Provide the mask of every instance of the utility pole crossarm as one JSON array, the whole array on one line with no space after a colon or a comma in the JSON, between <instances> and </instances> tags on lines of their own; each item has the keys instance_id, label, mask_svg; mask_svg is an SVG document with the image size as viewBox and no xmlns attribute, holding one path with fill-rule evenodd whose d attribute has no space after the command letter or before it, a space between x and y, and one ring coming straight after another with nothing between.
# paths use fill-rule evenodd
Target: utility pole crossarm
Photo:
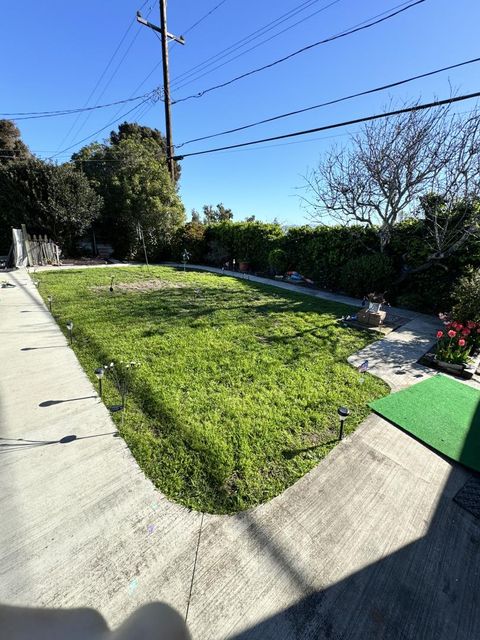
<instances>
[{"instance_id":1,"label":"utility pole crossarm","mask_svg":"<svg viewBox=\"0 0 480 640\"><path fill-rule=\"evenodd\" d=\"M148 27L157 32L161 33L162 32L161 28L142 17L140 11L137 11L136 18L139 23L144 25ZM185 40L183 36L176 36L168 32L167 33L167 38L170 40L175 41L180 44L185 45Z\"/></svg>"}]
</instances>

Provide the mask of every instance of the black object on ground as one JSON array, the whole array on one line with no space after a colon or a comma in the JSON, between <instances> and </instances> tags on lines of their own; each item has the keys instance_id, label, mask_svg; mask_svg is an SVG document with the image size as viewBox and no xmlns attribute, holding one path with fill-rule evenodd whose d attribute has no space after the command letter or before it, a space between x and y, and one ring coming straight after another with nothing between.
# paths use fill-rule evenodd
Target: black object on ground
<instances>
[{"instance_id":1,"label":"black object on ground","mask_svg":"<svg viewBox=\"0 0 480 640\"><path fill-rule=\"evenodd\" d=\"M480 519L480 476L472 476L465 484L455 496L453 499L460 507L472 514L475 518Z\"/></svg>"}]
</instances>

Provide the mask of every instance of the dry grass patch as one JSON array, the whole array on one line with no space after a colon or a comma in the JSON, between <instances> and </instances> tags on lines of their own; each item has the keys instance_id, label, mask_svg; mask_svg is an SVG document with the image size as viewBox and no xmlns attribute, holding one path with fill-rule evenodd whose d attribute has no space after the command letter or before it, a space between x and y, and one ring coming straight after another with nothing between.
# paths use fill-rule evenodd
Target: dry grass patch
<instances>
[{"instance_id":1,"label":"dry grass patch","mask_svg":"<svg viewBox=\"0 0 480 640\"><path fill-rule=\"evenodd\" d=\"M156 279L134 281L128 282L113 283L114 292L149 292L161 290L168 290L186 288L187 284L179 282L173 282L155 278ZM109 291L110 285L100 286L96 286L90 287L91 290L97 292L104 292Z\"/></svg>"}]
</instances>

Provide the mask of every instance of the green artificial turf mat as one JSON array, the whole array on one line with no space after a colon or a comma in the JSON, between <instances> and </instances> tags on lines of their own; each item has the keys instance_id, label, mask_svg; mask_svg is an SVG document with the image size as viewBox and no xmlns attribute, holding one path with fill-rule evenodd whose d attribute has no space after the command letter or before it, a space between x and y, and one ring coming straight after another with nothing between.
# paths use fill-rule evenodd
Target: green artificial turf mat
<instances>
[{"instance_id":1,"label":"green artificial turf mat","mask_svg":"<svg viewBox=\"0 0 480 640\"><path fill-rule=\"evenodd\" d=\"M410 387L370 403L371 407L380 415L410 433L436 450L470 468L480 471L480 391L442 375L437 375Z\"/></svg>"}]
</instances>

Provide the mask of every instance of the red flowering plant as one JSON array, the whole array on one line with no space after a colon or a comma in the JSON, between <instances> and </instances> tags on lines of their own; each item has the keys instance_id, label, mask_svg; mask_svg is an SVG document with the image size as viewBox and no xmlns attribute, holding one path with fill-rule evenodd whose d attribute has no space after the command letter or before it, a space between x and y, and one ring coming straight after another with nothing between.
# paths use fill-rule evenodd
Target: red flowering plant
<instances>
[{"instance_id":1,"label":"red flowering plant","mask_svg":"<svg viewBox=\"0 0 480 640\"><path fill-rule=\"evenodd\" d=\"M480 346L480 323L469 321L462 323L454 320L450 320L445 314L439 314L440 319L444 321L445 329L437 331L437 346L436 355L437 359L445 362L459 364L466 364L470 355Z\"/></svg>"}]
</instances>

